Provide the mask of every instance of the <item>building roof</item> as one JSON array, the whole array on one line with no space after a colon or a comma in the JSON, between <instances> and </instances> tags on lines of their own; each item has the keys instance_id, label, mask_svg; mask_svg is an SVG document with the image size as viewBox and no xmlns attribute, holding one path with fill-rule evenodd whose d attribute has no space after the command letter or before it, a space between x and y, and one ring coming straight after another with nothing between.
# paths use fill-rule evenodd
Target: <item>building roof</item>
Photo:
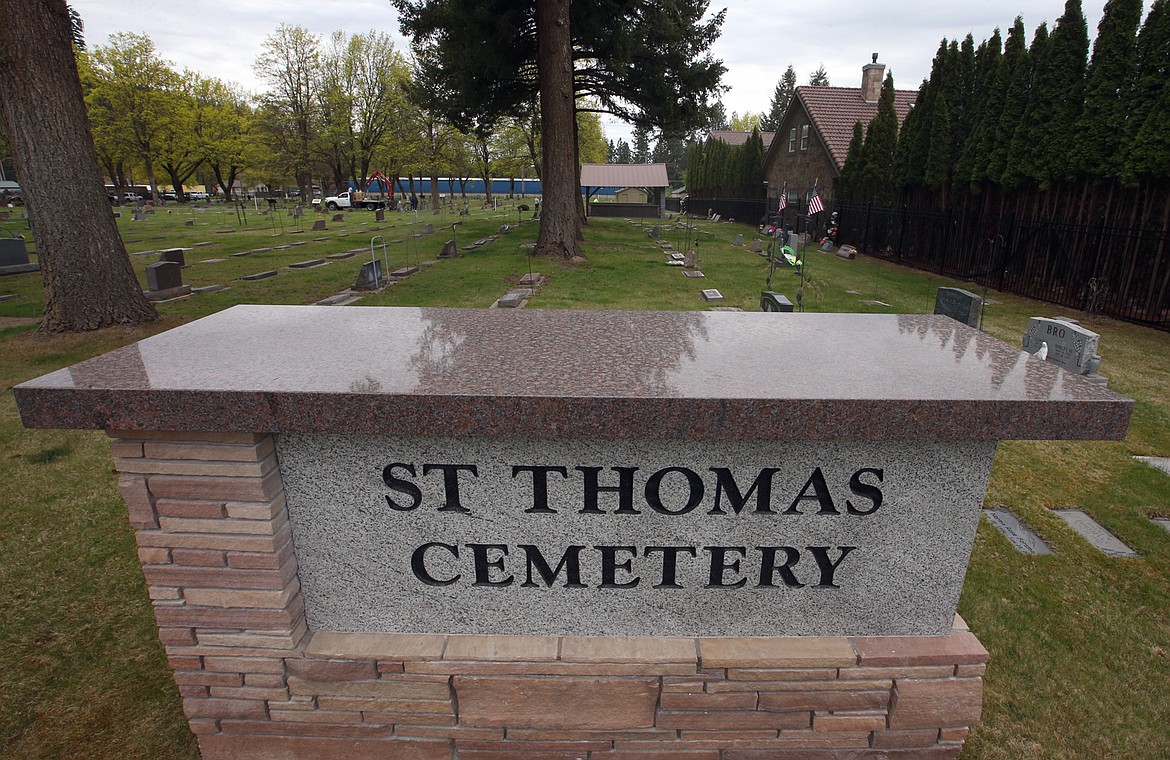
<instances>
[{"instance_id":1,"label":"building roof","mask_svg":"<svg viewBox=\"0 0 1170 760\"><path fill-rule=\"evenodd\" d=\"M821 86L801 86L796 88L795 98L800 100L839 170L844 166L852 136L853 126L857 121L866 127L877 113L877 103L863 101L860 88ZM900 128L916 99L917 90L895 90L895 110Z\"/></svg>"},{"instance_id":2,"label":"building roof","mask_svg":"<svg viewBox=\"0 0 1170 760\"><path fill-rule=\"evenodd\" d=\"M656 163L652 164L582 164L580 183L582 187L616 187L620 188L637 187L670 187L665 163Z\"/></svg>"},{"instance_id":3,"label":"building roof","mask_svg":"<svg viewBox=\"0 0 1170 760\"><path fill-rule=\"evenodd\" d=\"M728 130L712 130L707 133L709 138L717 139L733 146L739 146L744 144L751 135L750 131L745 132ZM761 131L761 137L766 151L768 149L774 137L775 133Z\"/></svg>"}]
</instances>

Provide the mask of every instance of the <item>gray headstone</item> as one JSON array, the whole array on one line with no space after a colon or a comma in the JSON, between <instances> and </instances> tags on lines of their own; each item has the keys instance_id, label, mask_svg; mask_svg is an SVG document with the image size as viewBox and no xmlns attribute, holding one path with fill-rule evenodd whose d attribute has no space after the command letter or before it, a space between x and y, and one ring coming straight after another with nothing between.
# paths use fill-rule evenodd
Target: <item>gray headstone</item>
<instances>
[{"instance_id":1,"label":"gray headstone","mask_svg":"<svg viewBox=\"0 0 1170 760\"><path fill-rule=\"evenodd\" d=\"M1047 356L1046 360L1076 374L1087 374L1095 372L1100 362L1098 354L1099 335L1080 326L1067 321L1047 318L1034 317L1029 319L1029 324L1023 339L1023 349L1029 353L1034 354L1040 350L1042 343L1047 343Z\"/></svg>"},{"instance_id":2,"label":"gray headstone","mask_svg":"<svg viewBox=\"0 0 1170 760\"><path fill-rule=\"evenodd\" d=\"M744 244L744 238L742 232L741 234L737 234L732 244L741 248Z\"/></svg>"},{"instance_id":3,"label":"gray headstone","mask_svg":"<svg viewBox=\"0 0 1170 760\"><path fill-rule=\"evenodd\" d=\"M405 267L394 270L390 273L390 277L396 279L403 279L419 272L419 268L411 266L412 267Z\"/></svg>"},{"instance_id":4,"label":"gray headstone","mask_svg":"<svg viewBox=\"0 0 1170 760\"><path fill-rule=\"evenodd\" d=\"M794 251L798 249L800 244L800 236L796 233L793 232L788 234L788 241L787 245L793 249Z\"/></svg>"},{"instance_id":5,"label":"gray headstone","mask_svg":"<svg viewBox=\"0 0 1170 760\"><path fill-rule=\"evenodd\" d=\"M754 253L760 253L764 250L763 247L763 242L757 239L755 239L748 244L748 250Z\"/></svg>"},{"instance_id":6,"label":"gray headstone","mask_svg":"<svg viewBox=\"0 0 1170 760\"><path fill-rule=\"evenodd\" d=\"M239 279L246 281L253 281L271 278L278 274L277 270L268 270L242 277Z\"/></svg>"},{"instance_id":7,"label":"gray headstone","mask_svg":"<svg viewBox=\"0 0 1170 760\"><path fill-rule=\"evenodd\" d=\"M380 259L375 261L365 262L358 274L354 287L356 289L372 289L384 284L385 278L382 269Z\"/></svg>"},{"instance_id":8,"label":"gray headstone","mask_svg":"<svg viewBox=\"0 0 1170 760\"><path fill-rule=\"evenodd\" d=\"M950 287L941 287L937 289L934 310L934 314L948 316L972 327L978 327L983 303L983 299L979 296L963 289Z\"/></svg>"},{"instance_id":9,"label":"gray headstone","mask_svg":"<svg viewBox=\"0 0 1170 760\"><path fill-rule=\"evenodd\" d=\"M703 300L712 303L718 303L723 302L724 298L720 291L716 289L705 289L701 291L701 296Z\"/></svg>"},{"instance_id":10,"label":"gray headstone","mask_svg":"<svg viewBox=\"0 0 1170 760\"><path fill-rule=\"evenodd\" d=\"M760 307L761 312L794 312L794 306L790 300L783 294L771 291L765 291L761 292Z\"/></svg>"},{"instance_id":11,"label":"gray headstone","mask_svg":"<svg viewBox=\"0 0 1170 760\"><path fill-rule=\"evenodd\" d=\"M648 232L648 236L652 238L656 238L660 237L661 233L660 227L656 225Z\"/></svg>"},{"instance_id":12,"label":"gray headstone","mask_svg":"<svg viewBox=\"0 0 1170 760\"><path fill-rule=\"evenodd\" d=\"M835 255L844 259L852 259L856 258L857 251L856 248L850 245L846 245L841 247L836 251Z\"/></svg>"},{"instance_id":13,"label":"gray headstone","mask_svg":"<svg viewBox=\"0 0 1170 760\"><path fill-rule=\"evenodd\" d=\"M27 251L25 241L18 238L0 238L0 266L19 266L28 265L30 261Z\"/></svg>"},{"instance_id":14,"label":"gray headstone","mask_svg":"<svg viewBox=\"0 0 1170 760\"><path fill-rule=\"evenodd\" d=\"M325 258L332 260L339 260L351 258L355 256L355 252L351 251L341 252L342 253L327 254Z\"/></svg>"},{"instance_id":15,"label":"gray headstone","mask_svg":"<svg viewBox=\"0 0 1170 760\"><path fill-rule=\"evenodd\" d=\"M339 222L344 221L344 213L338 213L331 216L331 221L335 222Z\"/></svg>"},{"instance_id":16,"label":"gray headstone","mask_svg":"<svg viewBox=\"0 0 1170 760\"><path fill-rule=\"evenodd\" d=\"M1170 518L1164 517L1154 517L1150 519L1165 530L1170 532Z\"/></svg>"},{"instance_id":17,"label":"gray headstone","mask_svg":"<svg viewBox=\"0 0 1170 760\"><path fill-rule=\"evenodd\" d=\"M697 256L694 250L689 250L683 257L684 266L688 269L695 269L697 266Z\"/></svg>"},{"instance_id":18,"label":"gray headstone","mask_svg":"<svg viewBox=\"0 0 1170 760\"><path fill-rule=\"evenodd\" d=\"M306 269L321 266L327 263L324 259L314 259L310 260L289 264L289 268L300 269Z\"/></svg>"},{"instance_id":19,"label":"gray headstone","mask_svg":"<svg viewBox=\"0 0 1170 760\"><path fill-rule=\"evenodd\" d=\"M327 229L325 219L315 220L312 226L312 231L323 231Z\"/></svg>"},{"instance_id":20,"label":"gray headstone","mask_svg":"<svg viewBox=\"0 0 1170 760\"><path fill-rule=\"evenodd\" d=\"M522 306L526 296L525 291L518 290L514 290L508 292L497 301L497 305L502 308L516 308Z\"/></svg>"},{"instance_id":21,"label":"gray headstone","mask_svg":"<svg viewBox=\"0 0 1170 760\"><path fill-rule=\"evenodd\" d=\"M164 291L182 287L182 266L175 262L161 261L146 267L146 274L149 291Z\"/></svg>"},{"instance_id":22,"label":"gray headstone","mask_svg":"<svg viewBox=\"0 0 1170 760\"><path fill-rule=\"evenodd\" d=\"M525 273L519 280L519 285L526 287L538 287L543 285L545 279L539 272Z\"/></svg>"},{"instance_id":23,"label":"gray headstone","mask_svg":"<svg viewBox=\"0 0 1170 760\"><path fill-rule=\"evenodd\" d=\"M1170 457L1159 457L1135 456L1134 458L1158 469L1170 476Z\"/></svg>"},{"instance_id":24,"label":"gray headstone","mask_svg":"<svg viewBox=\"0 0 1170 760\"><path fill-rule=\"evenodd\" d=\"M983 513L987 518L1021 553L1031 555L1051 555L1052 551L1049 547L1041 538L1025 525L1009 509L1001 508L984 509Z\"/></svg>"},{"instance_id":25,"label":"gray headstone","mask_svg":"<svg viewBox=\"0 0 1170 760\"><path fill-rule=\"evenodd\" d=\"M177 263L181 266L186 265L184 251L180 248L160 250L159 262L172 262Z\"/></svg>"},{"instance_id":26,"label":"gray headstone","mask_svg":"<svg viewBox=\"0 0 1170 760\"><path fill-rule=\"evenodd\" d=\"M683 275L688 278L696 279L705 278L705 274L698 270L684 270Z\"/></svg>"},{"instance_id":27,"label":"gray headstone","mask_svg":"<svg viewBox=\"0 0 1170 760\"><path fill-rule=\"evenodd\" d=\"M1073 529L1103 553L1111 557L1132 557L1139 556L1136 552L1095 521L1085 512L1075 509L1051 510Z\"/></svg>"},{"instance_id":28,"label":"gray headstone","mask_svg":"<svg viewBox=\"0 0 1170 760\"><path fill-rule=\"evenodd\" d=\"M423 230L423 234L432 234L434 231L434 225L431 223L429 223L424 226Z\"/></svg>"},{"instance_id":29,"label":"gray headstone","mask_svg":"<svg viewBox=\"0 0 1170 760\"><path fill-rule=\"evenodd\" d=\"M440 258L454 258L458 256L455 240L447 240L444 244L439 254L438 254Z\"/></svg>"},{"instance_id":30,"label":"gray headstone","mask_svg":"<svg viewBox=\"0 0 1170 760\"><path fill-rule=\"evenodd\" d=\"M375 221L380 222L385 221L385 211L382 209L377 209L375 212Z\"/></svg>"}]
</instances>

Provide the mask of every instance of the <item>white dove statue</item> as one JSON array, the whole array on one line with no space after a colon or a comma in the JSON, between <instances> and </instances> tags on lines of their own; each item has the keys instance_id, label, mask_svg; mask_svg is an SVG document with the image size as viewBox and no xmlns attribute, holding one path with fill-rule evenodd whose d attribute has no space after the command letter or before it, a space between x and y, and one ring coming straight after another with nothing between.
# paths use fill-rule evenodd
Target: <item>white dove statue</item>
<instances>
[{"instance_id":1,"label":"white dove statue","mask_svg":"<svg viewBox=\"0 0 1170 760\"><path fill-rule=\"evenodd\" d=\"M1033 356L1041 360L1046 360L1048 352L1048 347L1046 342L1042 342L1040 347Z\"/></svg>"}]
</instances>

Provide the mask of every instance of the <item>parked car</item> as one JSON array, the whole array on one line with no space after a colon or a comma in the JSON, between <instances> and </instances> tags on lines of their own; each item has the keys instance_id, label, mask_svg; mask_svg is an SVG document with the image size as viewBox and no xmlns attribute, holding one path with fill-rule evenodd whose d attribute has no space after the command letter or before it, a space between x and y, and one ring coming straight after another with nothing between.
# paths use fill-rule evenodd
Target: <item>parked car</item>
<instances>
[{"instance_id":1,"label":"parked car","mask_svg":"<svg viewBox=\"0 0 1170 760\"><path fill-rule=\"evenodd\" d=\"M142 200L142 196L136 193L128 191L124 193L124 201L130 203L137 202Z\"/></svg>"},{"instance_id":2,"label":"parked car","mask_svg":"<svg viewBox=\"0 0 1170 760\"><path fill-rule=\"evenodd\" d=\"M209 193L202 191L192 191L187 193L187 197L192 200L207 200L209 197Z\"/></svg>"},{"instance_id":3,"label":"parked car","mask_svg":"<svg viewBox=\"0 0 1170 760\"><path fill-rule=\"evenodd\" d=\"M172 192L163 193L162 197L164 201L175 201L178 199L176 193Z\"/></svg>"}]
</instances>

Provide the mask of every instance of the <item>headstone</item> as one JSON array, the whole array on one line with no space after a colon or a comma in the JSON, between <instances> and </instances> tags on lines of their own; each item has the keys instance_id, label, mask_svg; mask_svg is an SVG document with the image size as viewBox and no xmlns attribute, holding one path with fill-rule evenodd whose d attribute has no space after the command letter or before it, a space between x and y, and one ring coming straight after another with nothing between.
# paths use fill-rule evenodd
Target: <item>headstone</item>
<instances>
[{"instance_id":1,"label":"headstone","mask_svg":"<svg viewBox=\"0 0 1170 760\"><path fill-rule=\"evenodd\" d=\"M741 248L744 244L744 238L742 232L741 234L737 234L733 242L733 246L734 245Z\"/></svg>"},{"instance_id":2,"label":"headstone","mask_svg":"<svg viewBox=\"0 0 1170 760\"><path fill-rule=\"evenodd\" d=\"M800 245L800 235L794 232L790 232L788 235L788 246L794 250L794 251L798 249Z\"/></svg>"},{"instance_id":3,"label":"headstone","mask_svg":"<svg viewBox=\"0 0 1170 760\"><path fill-rule=\"evenodd\" d=\"M246 281L254 281L271 278L278 274L278 270L268 270L242 277L239 279Z\"/></svg>"},{"instance_id":4,"label":"headstone","mask_svg":"<svg viewBox=\"0 0 1170 760\"><path fill-rule=\"evenodd\" d=\"M502 308L517 308L522 306L526 297L525 292L518 290L514 290L508 292L497 301L497 305Z\"/></svg>"},{"instance_id":5,"label":"headstone","mask_svg":"<svg viewBox=\"0 0 1170 760\"><path fill-rule=\"evenodd\" d=\"M825 240L820 249L822 253L823 252L830 253L834 252L834 246L831 240Z\"/></svg>"},{"instance_id":6,"label":"headstone","mask_svg":"<svg viewBox=\"0 0 1170 760\"><path fill-rule=\"evenodd\" d=\"M684 267L688 269L695 269L697 266L697 256L694 250L689 250L683 257Z\"/></svg>"},{"instance_id":7,"label":"headstone","mask_svg":"<svg viewBox=\"0 0 1170 760\"><path fill-rule=\"evenodd\" d=\"M700 271L696 270L684 270L683 273L684 277L695 279L705 278L705 274Z\"/></svg>"},{"instance_id":8,"label":"headstone","mask_svg":"<svg viewBox=\"0 0 1170 760\"><path fill-rule=\"evenodd\" d=\"M455 240L447 240L444 244L439 254L438 253L439 258L457 258L459 255L457 251Z\"/></svg>"},{"instance_id":9,"label":"headstone","mask_svg":"<svg viewBox=\"0 0 1170 760\"><path fill-rule=\"evenodd\" d=\"M748 244L748 250L754 253L759 253L763 252L763 243L761 240L755 239Z\"/></svg>"},{"instance_id":10,"label":"headstone","mask_svg":"<svg viewBox=\"0 0 1170 760\"><path fill-rule=\"evenodd\" d=\"M1075 509L1058 509L1052 511L1069 525L1073 529L1103 553L1111 557L1135 557L1140 555L1099 524L1090 516L1081 510Z\"/></svg>"},{"instance_id":11,"label":"headstone","mask_svg":"<svg viewBox=\"0 0 1170 760\"><path fill-rule=\"evenodd\" d=\"M1167 531L1170 532L1170 518L1164 517L1154 517L1150 519L1153 521L1153 522Z\"/></svg>"},{"instance_id":12,"label":"headstone","mask_svg":"<svg viewBox=\"0 0 1170 760\"><path fill-rule=\"evenodd\" d=\"M351 258L355 256L355 252L351 251L347 251L345 252L336 253L332 254L328 254L325 258L332 260L341 260Z\"/></svg>"},{"instance_id":13,"label":"headstone","mask_svg":"<svg viewBox=\"0 0 1170 760\"><path fill-rule=\"evenodd\" d=\"M434 225L431 223L427 223L423 229L423 234L433 234L435 230L434 229Z\"/></svg>"},{"instance_id":14,"label":"headstone","mask_svg":"<svg viewBox=\"0 0 1170 760\"><path fill-rule=\"evenodd\" d=\"M648 236L652 238L656 238L660 237L661 233L660 227L656 225L648 232Z\"/></svg>"},{"instance_id":15,"label":"headstone","mask_svg":"<svg viewBox=\"0 0 1170 760\"><path fill-rule=\"evenodd\" d=\"M1023 349L1029 353L1034 354L1040 350L1042 342L1047 344L1047 361L1073 373L1094 376L1101 363L1098 354L1099 335L1069 321L1056 319L1034 317L1029 319L1029 324L1023 340Z\"/></svg>"},{"instance_id":16,"label":"headstone","mask_svg":"<svg viewBox=\"0 0 1170 760\"><path fill-rule=\"evenodd\" d=\"M984 515L1013 545L1021 554L1034 555L1051 555L1052 551L1049 547L1041 538L1025 525L1008 509L1001 507L982 510Z\"/></svg>"},{"instance_id":17,"label":"headstone","mask_svg":"<svg viewBox=\"0 0 1170 760\"><path fill-rule=\"evenodd\" d=\"M149 291L155 292L168 291L182 286L182 265L173 261L160 261L146 267L146 276Z\"/></svg>"},{"instance_id":18,"label":"headstone","mask_svg":"<svg viewBox=\"0 0 1170 760\"><path fill-rule=\"evenodd\" d=\"M375 289L385 283L385 278L383 274L380 260L373 260L363 264L354 285L354 289L363 290Z\"/></svg>"},{"instance_id":19,"label":"headstone","mask_svg":"<svg viewBox=\"0 0 1170 760\"><path fill-rule=\"evenodd\" d=\"M1164 472L1170 476L1170 457L1161 457L1135 456L1134 459L1141 461Z\"/></svg>"},{"instance_id":20,"label":"headstone","mask_svg":"<svg viewBox=\"0 0 1170 760\"><path fill-rule=\"evenodd\" d=\"M392 279L404 279L420 271L418 267L404 267L393 271L389 274Z\"/></svg>"},{"instance_id":21,"label":"headstone","mask_svg":"<svg viewBox=\"0 0 1170 760\"><path fill-rule=\"evenodd\" d=\"M323 231L327 229L325 220L322 219L314 221L312 227L312 231Z\"/></svg>"},{"instance_id":22,"label":"headstone","mask_svg":"<svg viewBox=\"0 0 1170 760\"><path fill-rule=\"evenodd\" d=\"M337 213L332 216L331 221L335 222L339 222L344 221L344 213Z\"/></svg>"},{"instance_id":23,"label":"headstone","mask_svg":"<svg viewBox=\"0 0 1170 760\"><path fill-rule=\"evenodd\" d=\"M223 284L213 284L211 285L190 288L192 293L200 294L217 292L227 289Z\"/></svg>"},{"instance_id":24,"label":"headstone","mask_svg":"<svg viewBox=\"0 0 1170 760\"><path fill-rule=\"evenodd\" d=\"M289 264L289 267L295 269L306 269L313 268L324 265L327 263L324 259L313 259L305 261Z\"/></svg>"},{"instance_id":25,"label":"headstone","mask_svg":"<svg viewBox=\"0 0 1170 760\"><path fill-rule=\"evenodd\" d=\"M724 301L724 298L718 289L705 289L701 291L701 296L704 301L711 303L720 303Z\"/></svg>"},{"instance_id":26,"label":"headstone","mask_svg":"<svg viewBox=\"0 0 1170 760\"><path fill-rule=\"evenodd\" d=\"M183 266L186 264L185 259L184 250L180 248L172 248L159 251L159 262L173 262Z\"/></svg>"},{"instance_id":27,"label":"headstone","mask_svg":"<svg viewBox=\"0 0 1170 760\"><path fill-rule=\"evenodd\" d=\"M852 260L856 258L857 252L856 248L850 245L846 245L840 247L834 254L840 258Z\"/></svg>"},{"instance_id":28,"label":"headstone","mask_svg":"<svg viewBox=\"0 0 1170 760\"><path fill-rule=\"evenodd\" d=\"M375 221L380 222L385 221L385 213L384 209L377 209L375 212Z\"/></svg>"},{"instance_id":29,"label":"headstone","mask_svg":"<svg viewBox=\"0 0 1170 760\"><path fill-rule=\"evenodd\" d=\"M194 226L194 220L185 220L184 225L190 227Z\"/></svg>"},{"instance_id":30,"label":"headstone","mask_svg":"<svg viewBox=\"0 0 1170 760\"><path fill-rule=\"evenodd\" d=\"M529 272L520 277L519 284L522 286L530 288L543 286L545 279L539 272Z\"/></svg>"},{"instance_id":31,"label":"headstone","mask_svg":"<svg viewBox=\"0 0 1170 760\"><path fill-rule=\"evenodd\" d=\"M963 289L951 287L939 287L936 293L936 300L933 313L948 316L969 326L978 328L983 304L983 299L979 296Z\"/></svg>"},{"instance_id":32,"label":"headstone","mask_svg":"<svg viewBox=\"0 0 1170 760\"><path fill-rule=\"evenodd\" d=\"M17 238L0 238L0 274L12 274L35 271L39 270L39 263L31 263L27 252L25 240Z\"/></svg>"},{"instance_id":33,"label":"headstone","mask_svg":"<svg viewBox=\"0 0 1170 760\"><path fill-rule=\"evenodd\" d=\"M761 292L760 307L761 312L794 312L794 306L790 300L783 294L771 291L765 291Z\"/></svg>"},{"instance_id":34,"label":"headstone","mask_svg":"<svg viewBox=\"0 0 1170 760\"><path fill-rule=\"evenodd\" d=\"M712 222L719 222L721 218L720 214L716 213L712 218Z\"/></svg>"}]
</instances>

